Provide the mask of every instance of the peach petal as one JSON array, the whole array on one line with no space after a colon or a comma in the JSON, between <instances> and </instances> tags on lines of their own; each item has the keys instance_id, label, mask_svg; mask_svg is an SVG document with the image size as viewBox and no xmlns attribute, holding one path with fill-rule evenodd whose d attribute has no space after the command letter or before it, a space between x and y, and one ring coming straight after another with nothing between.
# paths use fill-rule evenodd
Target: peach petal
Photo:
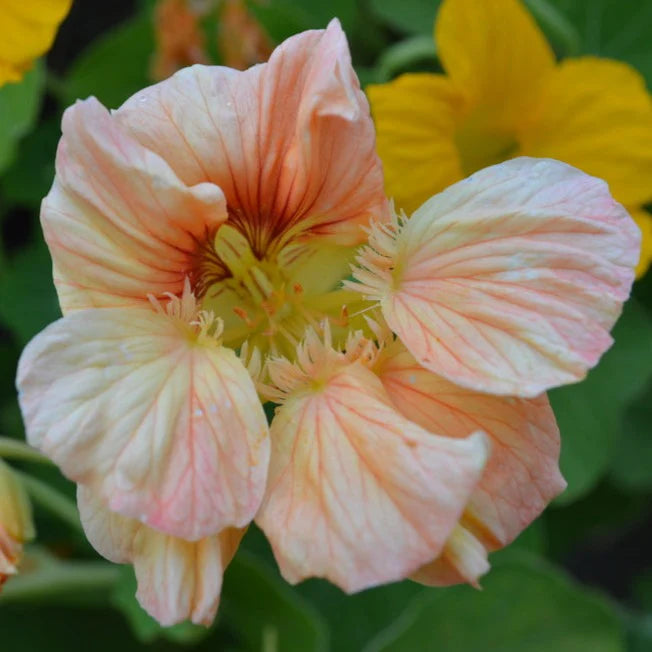
<instances>
[{"instance_id":1,"label":"peach petal","mask_svg":"<svg viewBox=\"0 0 652 652\"><path fill-rule=\"evenodd\" d=\"M372 235L371 246L359 257L362 268L355 274L364 284L361 290L380 299L386 321L421 365L455 383L484 392L532 397L552 387L581 380L613 341L608 332L620 314L623 301L628 297L639 253L640 232L626 211L610 197L607 184L558 161L520 158L487 168L435 195L402 224L390 247L387 233L374 232L383 242L377 246Z\"/></svg>"},{"instance_id":2,"label":"peach petal","mask_svg":"<svg viewBox=\"0 0 652 652\"><path fill-rule=\"evenodd\" d=\"M214 184L200 183L186 187L162 158L136 141L94 97L68 108L63 117L63 136L58 147L54 185L42 204L41 217L44 234L54 261L55 282L64 314L77 308L147 304L147 294L181 293L185 277L190 273L197 248L227 219L226 203L222 190Z\"/></svg>"},{"instance_id":3,"label":"peach petal","mask_svg":"<svg viewBox=\"0 0 652 652\"><path fill-rule=\"evenodd\" d=\"M480 393L457 386L421 367L409 353L396 347L396 352L388 356L378 370L379 376L395 407L422 427L445 436L456 438L466 437L472 430L483 430L491 442L491 451L486 468L468 504L463 521L466 526L488 550L494 550L508 544L540 514L554 497L564 490L566 484L559 471L560 437L554 414L545 394L529 399L496 396Z\"/></svg>"},{"instance_id":4,"label":"peach petal","mask_svg":"<svg viewBox=\"0 0 652 652\"><path fill-rule=\"evenodd\" d=\"M243 527L254 517L264 492L269 454L268 425L251 378L234 352L221 346L214 336L196 332L181 317L138 308L79 310L49 326L27 346L20 361L18 375L19 396L29 441L52 458L72 480L95 486L110 508L167 533L190 540L199 540L229 526Z\"/></svg>"},{"instance_id":5,"label":"peach petal","mask_svg":"<svg viewBox=\"0 0 652 652\"><path fill-rule=\"evenodd\" d=\"M349 593L403 578L440 554L481 474L487 452L484 436L478 432L461 441L437 436L402 417L392 406L378 378L358 361L335 372L330 380L296 389L278 410L271 427L272 453L266 497L256 520L270 541L284 578L293 583L310 576L325 577Z\"/></svg>"},{"instance_id":6,"label":"peach petal","mask_svg":"<svg viewBox=\"0 0 652 652\"><path fill-rule=\"evenodd\" d=\"M231 219L251 241L257 253L265 252L272 242L308 234L321 234L341 244L358 244L365 238L360 226L366 226L372 216L386 215L387 204L383 189L382 167L375 151L375 136L368 105L352 67L346 39L338 21L334 19L326 30L306 31L287 40L274 51L268 62L242 72L220 67L195 66L181 71L168 80L137 93L117 111L116 116L147 148L160 154L187 184L209 181L222 187L227 198Z\"/></svg>"},{"instance_id":7,"label":"peach petal","mask_svg":"<svg viewBox=\"0 0 652 652\"><path fill-rule=\"evenodd\" d=\"M244 532L243 530L227 529L216 535L191 542L161 533L133 520L110 511L99 497L89 487L79 486L78 491L78 503L83 526L90 542L103 557L118 563L133 563L138 584L137 598L143 608L163 626L170 626L189 619L196 624L210 625L214 618L219 604L223 573L233 557Z\"/></svg>"}]
</instances>

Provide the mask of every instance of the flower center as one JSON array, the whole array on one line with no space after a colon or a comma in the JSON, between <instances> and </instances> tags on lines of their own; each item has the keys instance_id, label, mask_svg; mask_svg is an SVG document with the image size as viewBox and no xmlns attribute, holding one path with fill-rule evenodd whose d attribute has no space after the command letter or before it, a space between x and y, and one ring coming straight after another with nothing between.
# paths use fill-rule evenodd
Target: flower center
<instances>
[{"instance_id":1,"label":"flower center","mask_svg":"<svg viewBox=\"0 0 652 652\"><path fill-rule=\"evenodd\" d=\"M254 253L247 239L235 228L227 224L220 228L213 243L208 243L202 252L194 284L201 299L201 309L212 311L224 321L223 343L236 349L247 341L265 354L282 355L294 360L297 346L310 326L319 330L324 319L328 319L335 333L348 327L352 303L357 310L362 302L358 293L341 288L341 282L349 273L349 263L353 252L348 248L307 244L290 244L277 253L261 258Z\"/></svg>"},{"instance_id":2,"label":"flower center","mask_svg":"<svg viewBox=\"0 0 652 652\"><path fill-rule=\"evenodd\" d=\"M501 126L481 112L476 111L465 120L456 131L455 140L460 156L463 173L467 176L481 169L504 161L517 155L518 149L518 143L512 130Z\"/></svg>"}]
</instances>

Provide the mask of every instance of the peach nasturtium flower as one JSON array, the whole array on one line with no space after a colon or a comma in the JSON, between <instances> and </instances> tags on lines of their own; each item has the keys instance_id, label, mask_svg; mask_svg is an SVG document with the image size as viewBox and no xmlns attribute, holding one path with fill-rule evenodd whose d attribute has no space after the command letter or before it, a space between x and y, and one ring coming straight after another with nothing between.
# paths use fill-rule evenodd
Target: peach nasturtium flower
<instances>
[{"instance_id":1,"label":"peach nasturtium flower","mask_svg":"<svg viewBox=\"0 0 652 652\"><path fill-rule=\"evenodd\" d=\"M23 544L33 538L34 532L30 502L20 481L8 465L0 458L0 589L7 579L18 572L18 565L22 556Z\"/></svg>"},{"instance_id":2,"label":"peach nasturtium flower","mask_svg":"<svg viewBox=\"0 0 652 652\"><path fill-rule=\"evenodd\" d=\"M638 255L639 231L602 182L556 160L518 159L481 171L427 201L409 218L395 216L385 196L368 105L352 69L346 41L337 20L325 30L304 32L279 45L267 63L243 71L197 65L135 95L112 114L91 98L65 112L53 186L42 207L42 226L53 258L55 282L64 317L41 332L23 351L17 381L29 441L48 455L78 484L81 516L91 542L108 560L135 565L140 602L160 623L210 622L217 608L223 572L253 518L270 540L283 575L291 582L318 575L351 592L410 576L427 584L474 583L488 569L487 552L508 544L565 486L558 469L559 433L544 390L581 379L611 343L609 332L629 292ZM278 404L269 427L262 407L265 399Z\"/></svg>"},{"instance_id":3,"label":"peach nasturtium flower","mask_svg":"<svg viewBox=\"0 0 652 652\"><path fill-rule=\"evenodd\" d=\"M50 49L58 28L70 9L73 0L0 0L0 85L9 82L19 81L27 70L31 67L33 61Z\"/></svg>"},{"instance_id":4,"label":"peach nasturtium flower","mask_svg":"<svg viewBox=\"0 0 652 652\"><path fill-rule=\"evenodd\" d=\"M652 98L641 75L629 65L617 61L588 56L556 62L550 45L520 0L443 0L435 24L435 41L445 74L407 73L386 84L366 87L377 129L378 148L385 170L387 190L400 207L410 213L434 193L481 168L519 155L556 158L606 180L615 198L627 207L643 232L642 253L637 271L642 276L652 260L652 216L642 207L652 201Z\"/></svg>"}]
</instances>

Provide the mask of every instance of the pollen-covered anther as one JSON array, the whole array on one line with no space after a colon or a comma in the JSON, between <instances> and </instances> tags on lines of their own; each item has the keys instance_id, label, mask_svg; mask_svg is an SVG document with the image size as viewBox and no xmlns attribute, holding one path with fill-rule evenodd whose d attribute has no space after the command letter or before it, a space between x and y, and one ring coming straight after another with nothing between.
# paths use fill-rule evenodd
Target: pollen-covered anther
<instances>
[{"instance_id":1,"label":"pollen-covered anther","mask_svg":"<svg viewBox=\"0 0 652 652\"><path fill-rule=\"evenodd\" d=\"M383 298L389 289L395 285L397 279L398 237L407 218L403 212L398 216L392 204L391 213L391 220L385 223L373 221L368 229L368 243L360 249L356 257L356 262L352 267L352 275L356 281L344 281L345 286L364 295L365 299L372 300L379 300Z\"/></svg>"},{"instance_id":2,"label":"pollen-covered anther","mask_svg":"<svg viewBox=\"0 0 652 652\"><path fill-rule=\"evenodd\" d=\"M377 345L360 331L350 332L344 345L340 348L333 345L330 323L325 320L321 325L321 335L312 327L307 330L304 340L297 345L295 362L282 357L268 359L267 368L270 384L261 386L261 391L266 398L280 403L284 402L288 397L304 390L315 391L325 386L329 379L343 367L359 362L368 367L372 367L379 352Z\"/></svg>"}]
</instances>

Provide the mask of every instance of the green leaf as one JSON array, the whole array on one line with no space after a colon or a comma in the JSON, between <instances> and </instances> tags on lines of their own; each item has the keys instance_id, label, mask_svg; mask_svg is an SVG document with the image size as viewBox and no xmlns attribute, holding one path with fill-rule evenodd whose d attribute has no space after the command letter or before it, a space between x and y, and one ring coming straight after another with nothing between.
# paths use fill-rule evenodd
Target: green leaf
<instances>
[{"instance_id":1,"label":"green leaf","mask_svg":"<svg viewBox=\"0 0 652 652\"><path fill-rule=\"evenodd\" d=\"M399 3L395 0L370 0L370 9L377 17L396 30L406 34L433 34L434 22L441 0L403 0Z\"/></svg>"},{"instance_id":2,"label":"green leaf","mask_svg":"<svg viewBox=\"0 0 652 652\"><path fill-rule=\"evenodd\" d=\"M483 581L483 592L464 586L428 591L411 602L401 618L365 648L365 652L404 652L408 650L447 652L576 652L583 650L594 652L624 652L623 635L618 617L604 599L572 582L561 572L530 557L523 556L520 560L507 561L496 566Z\"/></svg>"},{"instance_id":3,"label":"green leaf","mask_svg":"<svg viewBox=\"0 0 652 652\"><path fill-rule=\"evenodd\" d=\"M44 85L44 70L42 64L38 63L25 76L21 82L6 84L0 88L0 172L4 170L11 162L15 154L16 147L21 138L30 130L39 113Z\"/></svg>"},{"instance_id":4,"label":"green leaf","mask_svg":"<svg viewBox=\"0 0 652 652\"><path fill-rule=\"evenodd\" d=\"M274 41L279 42L301 31L326 27L331 19L337 17L341 22L343 29L347 32L351 30L357 15L357 3L347 0L333 0L329 2L314 2L314 0L269 0L265 2L253 1L249 0L248 5L252 13L265 29Z\"/></svg>"},{"instance_id":5,"label":"green leaf","mask_svg":"<svg viewBox=\"0 0 652 652\"><path fill-rule=\"evenodd\" d=\"M52 279L52 263L45 243L40 240L19 252L9 263L0 278L0 318L14 333L19 343L23 345L42 329L61 315Z\"/></svg>"},{"instance_id":6,"label":"green leaf","mask_svg":"<svg viewBox=\"0 0 652 652\"><path fill-rule=\"evenodd\" d=\"M143 11L127 22L107 32L88 47L74 63L63 84L64 100L68 103L94 95L105 105L112 108L117 107L135 92L151 83L148 71L152 54L154 50L154 38L152 21L149 12Z\"/></svg>"},{"instance_id":7,"label":"green leaf","mask_svg":"<svg viewBox=\"0 0 652 652\"><path fill-rule=\"evenodd\" d=\"M613 332L615 343L582 383L550 391L550 398L560 427L562 444L560 467L568 483L568 489L557 499L557 503L569 503L587 493L608 470L615 443L622 430L625 411L652 376L652 320L644 307L634 300L630 300Z\"/></svg>"},{"instance_id":8,"label":"green leaf","mask_svg":"<svg viewBox=\"0 0 652 652\"><path fill-rule=\"evenodd\" d=\"M231 631L243 650L254 652L277 650L284 652L320 652L327 649L327 630L318 613L292 589L260 560L243 550L236 557L226 571L220 609L221 622Z\"/></svg>"}]
</instances>

